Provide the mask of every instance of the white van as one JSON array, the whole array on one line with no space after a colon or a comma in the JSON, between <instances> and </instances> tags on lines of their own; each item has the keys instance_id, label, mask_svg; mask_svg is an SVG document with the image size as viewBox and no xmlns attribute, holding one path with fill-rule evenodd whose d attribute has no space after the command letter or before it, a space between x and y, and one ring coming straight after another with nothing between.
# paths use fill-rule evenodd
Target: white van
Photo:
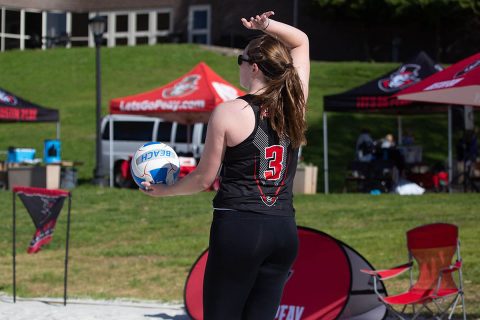
<instances>
[{"instance_id":1,"label":"white van","mask_svg":"<svg viewBox=\"0 0 480 320\"><path fill-rule=\"evenodd\" d=\"M190 156L198 159L203 151L206 134L207 125L202 123L196 123L190 126L179 124L175 122L168 122L156 117L141 116L133 115L107 115L102 119L101 126L101 166L103 175L108 176L110 168L110 155L112 149L113 159L113 169L114 185L122 187L130 186L132 181L125 181L125 162L128 162L138 148L143 144L152 141L159 141L167 144L173 148L179 156ZM112 145L110 145L110 124L112 123L113 134ZM190 139L187 138L190 131Z\"/></svg>"}]
</instances>

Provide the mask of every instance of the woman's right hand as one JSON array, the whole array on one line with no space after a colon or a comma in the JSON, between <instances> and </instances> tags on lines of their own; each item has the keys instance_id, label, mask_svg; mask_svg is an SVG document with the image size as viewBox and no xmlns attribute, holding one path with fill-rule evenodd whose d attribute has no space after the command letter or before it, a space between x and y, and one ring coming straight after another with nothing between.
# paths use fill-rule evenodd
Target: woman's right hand
<instances>
[{"instance_id":1,"label":"woman's right hand","mask_svg":"<svg viewBox=\"0 0 480 320\"><path fill-rule=\"evenodd\" d=\"M167 192L168 188L166 185L162 184L153 184L147 181L145 181L141 183L143 187L144 188L139 188L140 191L145 194L154 197L158 197L167 195Z\"/></svg>"},{"instance_id":2,"label":"woman's right hand","mask_svg":"<svg viewBox=\"0 0 480 320\"><path fill-rule=\"evenodd\" d=\"M250 17L250 21L244 18L240 19L243 24L247 29L256 30L262 30L262 31L268 28L269 22L269 17L275 14L274 13L273 11L268 11L264 13L263 14Z\"/></svg>"}]
</instances>

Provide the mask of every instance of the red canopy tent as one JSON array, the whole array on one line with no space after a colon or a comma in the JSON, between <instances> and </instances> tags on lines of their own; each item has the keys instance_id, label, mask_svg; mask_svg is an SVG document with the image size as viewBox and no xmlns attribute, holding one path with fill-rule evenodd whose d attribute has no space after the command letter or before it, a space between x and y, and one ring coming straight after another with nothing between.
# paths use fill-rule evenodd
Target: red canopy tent
<instances>
[{"instance_id":1,"label":"red canopy tent","mask_svg":"<svg viewBox=\"0 0 480 320\"><path fill-rule=\"evenodd\" d=\"M207 123L211 113L216 106L223 102L237 98L245 93L232 85L216 73L204 62L200 62L190 71L186 74L162 87L146 92L124 97L112 99L110 102L110 114L117 114L155 116L170 121L188 125L187 130L187 138L190 139L190 125L194 123L201 122ZM110 185L113 186L113 142L110 140ZM109 136L112 140L113 131ZM114 127L111 122L110 128Z\"/></svg>"},{"instance_id":2,"label":"red canopy tent","mask_svg":"<svg viewBox=\"0 0 480 320\"><path fill-rule=\"evenodd\" d=\"M454 64L440 72L433 74L422 81L407 88L396 94L399 100L408 100L452 104L466 105L480 107L480 52Z\"/></svg>"},{"instance_id":3,"label":"red canopy tent","mask_svg":"<svg viewBox=\"0 0 480 320\"><path fill-rule=\"evenodd\" d=\"M445 69L426 78L422 81L407 88L397 93L396 97L401 100L407 100L461 105L480 108L480 53L478 53L456 63ZM452 175L453 155L452 154L452 122L451 117L452 111L450 106L448 106L449 118L448 128L449 136L449 178L451 181Z\"/></svg>"},{"instance_id":4,"label":"red canopy tent","mask_svg":"<svg viewBox=\"0 0 480 320\"><path fill-rule=\"evenodd\" d=\"M162 87L146 92L125 97L112 99L110 102L110 114L132 114L154 116L160 117L169 121L174 121L185 124L190 124L196 122L208 122L210 114L217 105L225 101L231 100L245 93L233 86L217 74L207 65L203 62L199 62L193 69L183 76Z\"/></svg>"}]
</instances>

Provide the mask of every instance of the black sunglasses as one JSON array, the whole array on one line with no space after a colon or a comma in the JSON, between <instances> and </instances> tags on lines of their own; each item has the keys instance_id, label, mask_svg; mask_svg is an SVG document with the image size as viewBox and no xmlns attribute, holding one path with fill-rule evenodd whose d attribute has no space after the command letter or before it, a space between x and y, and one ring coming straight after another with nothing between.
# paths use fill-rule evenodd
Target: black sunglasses
<instances>
[{"instance_id":1,"label":"black sunglasses","mask_svg":"<svg viewBox=\"0 0 480 320\"><path fill-rule=\"evenodd\" d=\"M241 66L243 62L244 61L250 63L252 63L252 60L247 58L243 57L243 55L238 55L237 62L239 66Z\"/></svg>"}]
</instances>

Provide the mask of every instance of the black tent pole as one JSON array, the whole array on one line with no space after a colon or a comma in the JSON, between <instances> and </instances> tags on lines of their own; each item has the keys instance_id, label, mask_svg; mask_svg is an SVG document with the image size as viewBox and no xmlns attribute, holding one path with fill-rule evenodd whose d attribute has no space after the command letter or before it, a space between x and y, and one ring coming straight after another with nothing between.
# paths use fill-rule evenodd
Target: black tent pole
<instances>
[{"instance_id":1,"label":"black tent pole","mask_svg":"<svg viewBox=\"0 0 480 320\"><path fill-rule=\"evenodd\" d=\"M13 218L13 230L12 234L13 234L12 248L13 268L13 300L15 304L16 302L16 212L16 208L15 204L16 196L15 192L12 191L13 199L13 208L12 212Z\"/></svg>"},{"instance_id":2,"label":"black tent pole","mask_svg":"<svg viewBox=\"0 0 480 320\"><path fill-rule=\"evenodd\" d=\"M67 273L68 267L68 261L69 245L70 227L70 223L71 203L71 193L69 193L68 198L68 214L67 221L66 242L66 246L65 261L64 282L64 306L66 306L67 294L67 287L68 271Z\"/></svg>"}]
</instances>

